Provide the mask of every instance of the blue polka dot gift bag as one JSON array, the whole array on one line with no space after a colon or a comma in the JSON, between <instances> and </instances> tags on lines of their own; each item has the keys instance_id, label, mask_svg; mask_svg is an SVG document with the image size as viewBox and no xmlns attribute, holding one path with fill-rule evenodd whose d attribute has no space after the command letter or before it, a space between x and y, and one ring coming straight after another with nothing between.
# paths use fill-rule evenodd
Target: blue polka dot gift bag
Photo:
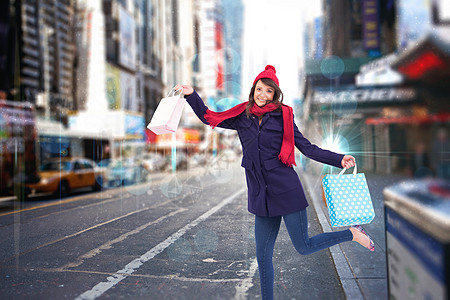
<instances>
[{"instance_id":1,"label":"blue polka dot gift bag","mask_svg":"<svg viewBox=\"0 0 450 300\"><path fill-rule=\"evenodd\" d=\"M366 179L364 173L357 174L357 169L356 164L352 174L343 174L347 168L345 168L337 175L326 175L322 180L323 188L325 196L331 224L332 227L338 227L365 224L369 223L374 219L375 215Z\"/></svg>"}]
</instances>

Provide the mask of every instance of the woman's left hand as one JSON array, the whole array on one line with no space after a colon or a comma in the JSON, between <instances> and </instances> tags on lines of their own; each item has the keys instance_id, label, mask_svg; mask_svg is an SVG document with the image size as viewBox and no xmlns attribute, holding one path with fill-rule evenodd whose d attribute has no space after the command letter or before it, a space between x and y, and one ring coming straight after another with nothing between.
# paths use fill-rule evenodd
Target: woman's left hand
<instances>
[{"instance_id":1,"label":"woman's left hand","mask_svg":"<svg viewBox=\"0 0 450 300\"><path fill-rule=\"evenodd\" d=\"M175 87L175 89L176 91L181 90L182 94L186 96L191 95L194 91L194 89L189 85L181 85L177 84Z\"/></svg>"},{"instance_id":2,"label":"woman's left hand","mask_svg":"<svg viewBox=\"0 0 450 300\"><path fill-rule=\"evenodd\" d=\"M342 160L341 163L342 167L347 169L352 167L356 165L355 158L353 156L349 155L345 155Z\"/></svg>"}]
</instances>

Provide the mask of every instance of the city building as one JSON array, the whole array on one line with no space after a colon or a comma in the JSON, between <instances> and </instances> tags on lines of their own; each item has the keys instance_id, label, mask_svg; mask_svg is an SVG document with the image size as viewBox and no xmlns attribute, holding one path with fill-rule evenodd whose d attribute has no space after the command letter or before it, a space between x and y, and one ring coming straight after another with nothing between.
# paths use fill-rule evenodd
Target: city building
<instances>
[{"instance_id":1,"label":"city building","mask_svg":"<svg viewBox=\"0 0 450 300\"><path fill-rule=\"evenodd\" d=\"M448 88L445 83L449 77L449 8L441 2L364 0L366 1L323 1L323 48L324 58L315 58L313 34L307 34L305 70L305 101L304 128L315 131L310 136L318 137L315 142L325 147L353 154L363 169L384 173L400 173L414 176L418 174L439 175L439 170L449 169L442 166L448 158L436 145L440 143L440 149L448 145L449 113L447 102ZM418 155L427 157L428 162L419 168L413 166Z\"/></svg>"},{"instance_id":2,"label":"city building","mask_svg":"<svg viewBox=\"0 0 450 300\"><path fill-rule=\"evenodd\" d=\"M15 20L15 6L9 1L0 1L0 28L3 28L0 32L0 42L2 46L0 49L0 99L12 99L14 91L15 58L16 48L16 36L15 34L17 26Z\"/></svg>"},{"instance_id":3,"label":"city building","mask_svg":"<svg viewBox=\"0 0 450 300\"><path fill-rule=\"evenodd\" d=\"M210 109L217 110L216 103L225 97L225 72L224 47L225 49L223 12L220 0L194 0L194 28L193 39L195 53L192 60L193 73L192 84L200 94ZM215 154L217 150L217 145L219 138L219 133L216 131L212 131L210 127L206 127L195 121L196 117L193 113L190 108L187 108L189 119L199 131L203 141L198 147L198 151L211 151Z\"/></svg>"},{"instance_id":4,"label":"city building","mask_svg":"<svg viewBox=\"0 0 450 300\"><path fill-rule=\"evenodd\" d=\"M26 1L5 1L14 4L17 38L16 58L19 63L16 67L15 79L19 84L13 87L15 99L34 103L41 117L60 121L65 117L68 111L74 108L73 90L74 82L75 46L73 42L74 22L74 1L68 0L45 1Z\"/></svg>"},{"instance_id":5,"label":"city building","mask_svg":"<svg viewBox=\"0 0 450 300\"><path fill-rule=\"evenodd\" d=\"M179 92L172 90L176 84L191 84L199 91L201 90L200 73L198 58L199 37L198 26L198 19L196 15L195 0L186 0L184 1L175 0L171 1L155 1L154 8L157 17L154 19L153 26L157 26L153 32L156 42L155 46L161 45L159 49L161 56L161 82L163 83L161 96L156 100L154 109L162 98ZM185 105L181 120L176 135L169 134L161 135L157 135L147 129L146 134L150 152L158 152L171 157L173 162L172 166L175 168L177 158L184 157L197 150L200 138L200 122L188 105ZM151 120L154 110L149 114L147 124Z\"/></svg>"},{"instance_id":6,"label":"city building","mask_svg":"<svg viewBox=\"0 0 450 300\"><path fill-rule=\"evenodd\" d=\"M0 36L2 42L0 70L1 75L0 94L3 99L29 102L35 105L40 118L50 119L65 122L68 111L74 108L73 90L74 82L75 46L73 42L74 22L74 2L70 0L44 1L14 1L4 0L1 5L2 16L0 18L2 29Z\"/></svg>"},{"instance_id":7,"label":"city building","mask_svg":"<svg viewBox=\"0 0 450 300\"><path fill-rule=\"evenodd\" d=\"M3 21L9 20L6 28L7 37L3 36L6 46L1 48L7 56L3 56L6 62L5 68L0 72L5 80L2 80L2 98L11 100L31 103L35 107L37 134L37 152L41 161L54 156L64 155L62 156L72 155L72 147L66 147L69 140L68 125L69 114L78 109L76 94L77 79L76 75L77 63L77 52L75 40L76 16L76 2L71 0L46 1L48 0L26 1L2 1L5 17L1 17Z\"/></svg>"},{"instance_id":8,"label":"city building","mask_svg":"<svg viewBox=\"0 0 450 300\"><path fill-rule=\"evenodd\" d=\"M389 151L385 129L373 128L364 122L368 117L380 114L385 106L409 105L419 100L415 88L396 82L390 82L383 85L358 85L356 79L362 67L376 66L375 60L396 50L395 29L395 15L396 5L395 1L375 0L356 1L352 0L322 1L323 15L321 21L316 20L306 35L305 47L308 52L305 61L304 109L302 126L307 134L317 144L336 151L354 154L361 168L383 172L390 172L390 160L383 156L368 155L368 153L385 153Z\"/></svg>"},{"instance_id":9,"label":"city building","mask_svg":"<svg viewBox=\"0 0 450 300\"><path fill-rule=\"evenodd\" d=\"M420 96L420 102L413 106L399 111L391 110L382 115L366 121L375 127L384 126L389 126L391 137L390 143L398 148L392 147L391 160L396 169L401 170L407 165L406 172L415 177L431 175L450 180L450 155L448 151L450 144L449 136L450 130L450 109L448 103L450 72L450 7L446 1L435 1L429 2L399 0L398 5L398 37L397 44L400 52L391 63L390 67L402 75L405 83L416 87ZM401 160L396 153L400 149L406 149L406 155ZM421 166L414 162L419 155L425 158Z\"/></svg>"},{"instance_id":10,"label":"city building","mask_svg":"<svg viewBox=\"0 0 450 300\"><path fill-rule=\"evenodd\" d=\"M205 99L213 105L219 96L224 93L223 86L224 79L223 74L224 62L221 50L223 47L223 16L219 0L197 0L197 7L199 10L199 15L198 19L199 23L199 42L200 48L198 53L199 59L201 77L200 81L203 88L202 92Z\"/></svg>"},{"instance_id":11,"label":"city building","mask_svg":"<svg viewBox=\"0 0 450 300\"><path fill-rule=\"evenodd\" d=\"M242 14L235 16L229 12L233 9L243 10L241 2L236 1L226 7L228 19L224 19L223 9L219 0L145 0L141 1L119 0L26 0L22 1L2 1L0 40L7 46L0 49L0 98L28 102L35 106L38 117L36 123L41 161L54 156L84 156L98 161L123 156L134 156L149 150L167 152L172 146L166 137L155 137L146 128L161 98L165 97L176 83L192 84L215 109L216 102L229 94L238 95L239 69L235 63L239 56L240 42L238 30L231 30L230 23L242 24ZM188 152L199 147L199 142L209 128L202 125L187 105L186 112L180 124L179 146ZM202 149L211 149L211 139L207 137Z\"/></svg>"},{"instance_id":12,"label":"city building","mask_svg":"<svg viewBox=\"0 0 450 300\"><path fill-rule=\"evenodd\" d=\"M84 130L94 129L98 133L95 148L100 151L96 160L112 157L139 157L149 149L165 151L167 147L163 141L146 129L161 98L165 97L175 84L185 81L184 77L189 77L189 71L184 67L186 59L192 51L189 42L192 35L181 32L180 20L185 22L183 28L192 28L189 24L192 9L189 9L191 1L165 0L129 1L116 0L102 0L95 5L90 1L84 2L84 11L80 9L80 16L84 15L85 25L78 43L81 54L80 61L85 62L85 67L79 69L79 77L86 82L78 88L88 90L85 94L79 93L80 98L85 97L86 112L78 113L72 120L72 129L80 131L80 124ZM104 24L103 28L92 29L96 23L94 18L104 18L97 23ZM92 119L98 122L99 117L103 126L89 126ZM89 71L100 72L99 77ZM99 46L93 41L104 41ZM181 15L180 4L185 13ZM98 94L89 96L90 92Z\"/></svg>"},{"instance_id":13,"label":"city building","mask_svg":"<svg viewBox=\"0 0 450 300\"><path fill-rule=\"evenodd\" d=\"M449 87L445 84L450 78L449 67L450 60L449 53L450 47L449 32L450 28L449 7L438 1L432 3L420 1L410 1L398 0L396 4L396 22L395 41L396 51L366 65L362 66L357 78L357 85L376 87L382 85L397 89L407 87L414 96L412 101L404 101L400 98L381 107L378 113L368 115L365 121L366 128L376 136L373 140L374 152L379 151L386 154L382 157L376 156L371 160L375 169L380 171L384 168L389 172L395 172L417 177L424 176L434 176L450 178L449 164L447 163L449 156L443 151L449 144L447 135L449 131L450 112L448 106ZM417 160L420 156L420 166Z\"/></svg>"},{"instance_id":14,"label":"city building","mask_svg":"<svg viewBox=\"0 0 450 300\"><path fill-rule=\"evenodd\" d=\"M78 0L76 13L77 27L75 33L76 38L77 60L78 64L76 70L77 85L75 90L76 96L77 109L73 111L69 117L69 131L64 134L71 137L69 143L73 156L85 156L96 161L115 156L115 139L124 139L124 112L109 110L109 100L107 96L107 54L105 16L103 12L103 5L101 0L90 1Z\"/></svg>"},{"instance_id":15,"label":"city building","mask_svg":"<svg viewBox=\"0 0 450 300\"><path fill-rule=\"evenodd\" d=\"M225 46L222 50L225 64L224 73L225 96L240 99L242 93L241 84L242 55L243 43L242 39L244 30L243 26L244 10L243 4L241 0L222 0L224 28L224 42Z\"/></svg>"}]
</instances>

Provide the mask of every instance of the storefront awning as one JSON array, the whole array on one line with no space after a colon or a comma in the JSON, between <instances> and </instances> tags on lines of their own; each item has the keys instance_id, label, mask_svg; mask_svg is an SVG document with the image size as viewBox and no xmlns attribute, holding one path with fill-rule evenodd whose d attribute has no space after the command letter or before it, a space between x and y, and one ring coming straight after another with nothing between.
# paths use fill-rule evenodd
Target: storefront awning
<instances>
[{"instance_id":1,"label":"storefront awning","mask_svg":"<svg viewBox=\"0 0 450 300\"><path fill-rule=\"evenodd\" d=\"M405 76L405 78L411 81L422 81L428 84L435 85L447 85L450 77L450 32L448 28L441 29L436 29L431 32L414 46L406 50L398 56L396 60L392 63L391 67Z\"/></svg>"},{"instance_id":2,"label":"storefront awning","mask_svg":"<svg viewBox=\"0 0 450 300\"><path fill-rule=\"evenodd\" d=\"M170 147L174 145L178 147L185 146L197 146L200 142L200 131L196 129L186 128L178 128L176 135L176 139L174 142L172 133L167 134L157 135L151 131L147 129L145 132L146 136L146 142L150 144L154 144L161 148L165 148Z\"/></svg>"},{"instance_id":3,"label":"storefront awning","mask_svg":"<svg viewBox=\"0 0 450 300\"><path fill-rule=\"evenodd\" d=\"M420 124L441 123L450 122L450 113L442 113L440 114L420 116L406 116L387 118L368 118L365 123L369 125L393 124Z\"/></svg>"}]
</instances>

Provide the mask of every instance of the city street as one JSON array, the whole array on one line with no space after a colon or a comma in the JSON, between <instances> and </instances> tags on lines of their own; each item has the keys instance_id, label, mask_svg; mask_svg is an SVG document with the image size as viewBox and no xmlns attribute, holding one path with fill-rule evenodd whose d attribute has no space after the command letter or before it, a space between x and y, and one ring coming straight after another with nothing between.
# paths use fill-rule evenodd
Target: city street
<instances>
[{"instance_id":1,"label":"city street","mask_svg":"<svg viewBox=\"0 0 450 300\"><path fill-rule=\"evenodd\" d=\"M245 181L244 171L236 162L222 168L212 165L208 169L201 167L178 172L174 175L170 173L155 174L148 184L121 188L90 194L83 194L58 200L36 200L20 210L3 211L0 215L0 233L3 238L0 247L0 292L0 299L106 299L254 299L260 297L258 275L253 234L253 216L247 212ZM283 224L274 252L275 284L275 298L280 299L346 299L328 250L305 256L298 255L292 246ZM321 231L314 209L309 208L310 235Z\"/></svg>"},{"instance_id":2,"label":"city street","mask_svg":"<svg viewBox=\"0 0 450 300\"><path fill-rule=\"evenodd\" d=\"M448 299L450 294L450 156L450 105L450 1L367 0L363 1L147 0L135 1L113 0L6 0L0 2L0 250L0 299L262 299L258 263L262 266L264 298L273 292L264 283L272 283L270 262L275 218L257 218L258 261L256 257L255 216L286 216L307 206L308 221L303 213L288 226L298 251L317 245L332 245L340 234L323 235L310 241L294 230L308 226L309 236L346 229L353 224L373 241L352 230L356 242L341 243L309 255L298 254L282 221L273 252L274 299L344 299L355 300L418 299ZM327 176L342 167L354 167L351 177ZM341 235L350 240L349 229Z\"/></svg>"}]
</instances>

